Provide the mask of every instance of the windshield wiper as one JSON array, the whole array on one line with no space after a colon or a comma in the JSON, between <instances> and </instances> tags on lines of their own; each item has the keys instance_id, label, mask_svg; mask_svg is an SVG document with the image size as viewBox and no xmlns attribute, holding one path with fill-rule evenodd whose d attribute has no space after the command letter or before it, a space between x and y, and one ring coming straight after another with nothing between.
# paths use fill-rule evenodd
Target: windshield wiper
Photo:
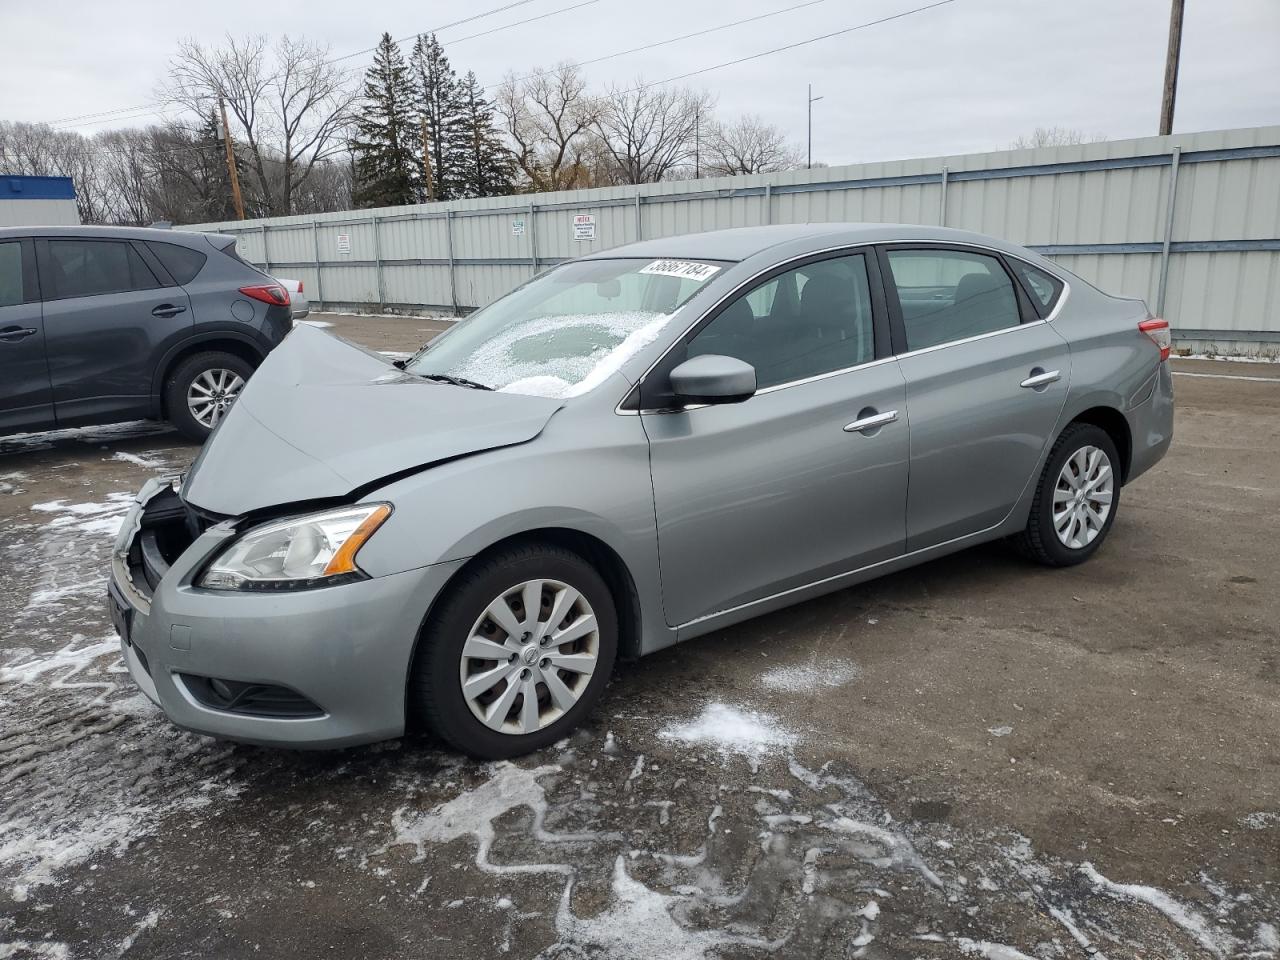
<instances>
[{"instance_id":1,"label":"windshield wiper","mask_svg":"<svg viewBox=\"0 0 1280 960\"><path fill-rule=\"evenodd\" d=\"M426 380L488 391L495 390L491 386L472 380L446 374L434 373L419 373L411 371L414 375Z\"/></svg>"}]
</instances>

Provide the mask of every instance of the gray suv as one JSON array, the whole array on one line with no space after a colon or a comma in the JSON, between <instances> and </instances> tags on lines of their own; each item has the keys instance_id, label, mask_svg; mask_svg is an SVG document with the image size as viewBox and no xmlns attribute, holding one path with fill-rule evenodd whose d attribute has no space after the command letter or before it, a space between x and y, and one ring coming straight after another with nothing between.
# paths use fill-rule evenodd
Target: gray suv
<instances>
[{"instance_id":1,"label":"gray suv","mask_svg":"<svg viewBox=\"0 0 1280 960\"><path fill-rule=\"evenodd\" d=\"M289 294L280 284L237 256L234 237L142 228L64 227L0 228L0 435L147 418L166 419L192 440L203 441L233 402L251 373L292 328Z\"/></svg>"}]
</instances>

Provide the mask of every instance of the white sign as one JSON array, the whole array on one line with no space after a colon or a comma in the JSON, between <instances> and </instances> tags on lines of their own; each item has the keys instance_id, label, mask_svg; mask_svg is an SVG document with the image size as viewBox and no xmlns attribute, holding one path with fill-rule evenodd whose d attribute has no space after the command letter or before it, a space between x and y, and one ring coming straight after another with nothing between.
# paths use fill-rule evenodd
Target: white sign
<instances>
[{"instance_id":1,"label":"white sign","mask_svg":"<svg viewBox=\"0 0 1280 960\"><path fill-rule=\"evenodd\" d=\"M672 276L684 279L690 279L700 283L707 280L720 270L719 266L703 263L688 261L667 259L654 261L640 270L641 274Z\"/></svg>"},{"instance_id":2,"label":"white sign","mask_svg":"<svg viewBox=\"0 0 1280 960\"><path fill-rule=\"evenodd\" d=\"M337 237L337 251L339 255L350 255L351 251L351 237L347 234L339 234Z\"/></svg>"},{"instance_id":3,"label":"white sign","mask_svg":"<svg viewBox=\"0 0 1280 960\"><path fill-rule=\"evenodd\" d=\"M512 236L516 237L520 237L525 234L526 222L524 218L512 219Z\"/></svg>"},{"instance_id":4,"label":"white sign","mask_svg":"<svg viewBox=\"0 0 1280 960\"><path fill-rule=\"evenodd\" d=\"M574 241L594 241L596 238L596 225L594 215L575 215L573 223L573 237Z\"/></svg>"}]
</instances>

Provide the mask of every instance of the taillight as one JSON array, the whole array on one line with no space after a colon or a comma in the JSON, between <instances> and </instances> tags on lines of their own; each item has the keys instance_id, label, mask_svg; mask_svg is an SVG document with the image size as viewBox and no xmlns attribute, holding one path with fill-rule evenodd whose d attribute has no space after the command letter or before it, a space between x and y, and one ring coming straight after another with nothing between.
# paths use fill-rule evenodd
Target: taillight
<instances>
[{"instance_id":1,"label":"taillight","mask_svg":"<svg viewBox=\"0 0 1280 960\"><path fill-rule=\"evenodd\" d=\"M1139 330L1151 339L1160 350L1160 360L1164 361L1169 358L1171 351L1172 339L1170 327L1167 321L1157 318L1142 321L1138 325Z\"/></svg>"},{"instance_id":2,"label":"taillight","mask_svg":"<svg viewBox=\"0 0 1280 960\"><path fill-rule=\"evenodd\" d=\"M304 289L303 281L298 281L298 287L297 291L300 295Z\"/></svg>"},{"instance_id":3,"label":"taillight","mask_svg":"<svg viewBox=\"0 0 1280 960\"><path fill-rule=\"evenodd\" d=\"M291 301L287 290L279 284L262 284L247 286L239 288L239 292L254 299L276 306L289 306Z\"/></svg>"}]
</instances>

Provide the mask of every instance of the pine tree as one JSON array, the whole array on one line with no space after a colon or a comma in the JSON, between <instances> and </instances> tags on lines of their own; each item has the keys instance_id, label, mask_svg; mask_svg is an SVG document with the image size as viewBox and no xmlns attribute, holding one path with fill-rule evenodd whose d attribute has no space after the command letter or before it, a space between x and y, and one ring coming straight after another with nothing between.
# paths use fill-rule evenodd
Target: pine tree
<instances>
[{"instance_id":1,"label":"pine tree","mask_svg":"<svg viewBox=\"0 0 1280 960\"><path fill-rule=\"evenodd\" d=\"M415 111L418 98L415 78L389 33L384 33L375 51L373 63L366 72L363 108L356 123L356 133L351 145L355 161L356 187L353 198L356 205L363 207L398 205L412 203L418 199L420 163L418 159Z\"/></svg>"},{"instance_id":2,"label":"pine tree","mask_svg":"<svg viewBox=\"0 0 1280 960\"><path fill-rule=\"evenodd\" d=\"M431 167L432 186L435 200L446 200L463 195L461 170L461 139L464 134L464 120L458 80L438 40L431 34L418 36L410 60L418 87L418 111L420 119L425 121Z\"/></svg>"},{"instance_id":3,"label":"pine tree","mask_svg":"<svg viewBox=\"0 0 1280 960\"><path fill-rule=\"evenodd\" d=\"M516 170L514 159L503 143L494 123L494 107L486 98L473 72L468 72L459 85L459 97L462 108L462 121L459 140L461 196L482 197L507 195L513 192Z\"/></svg>"}]
</instances>

